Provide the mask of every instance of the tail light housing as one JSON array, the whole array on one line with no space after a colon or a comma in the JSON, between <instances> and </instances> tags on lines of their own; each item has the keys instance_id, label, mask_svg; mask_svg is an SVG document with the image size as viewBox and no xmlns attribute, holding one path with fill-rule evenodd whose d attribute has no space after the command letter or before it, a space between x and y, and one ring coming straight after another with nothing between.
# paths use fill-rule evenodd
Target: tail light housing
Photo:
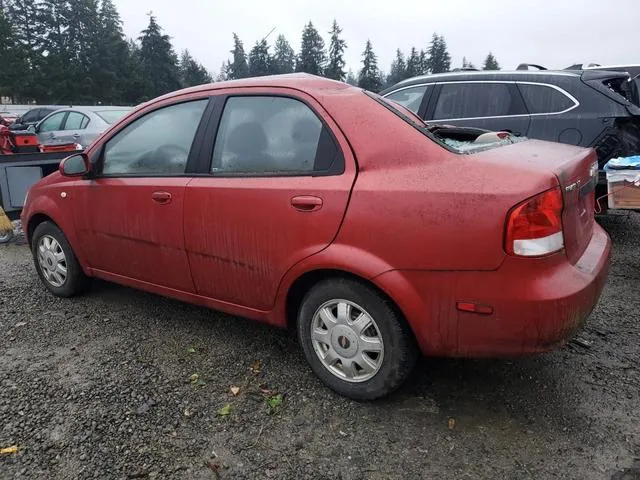
<instances>
[{"instance_id":1,"label":"tail light housing","mask_svg":"<svg viewBox=\"0 0 640 480\"><path fill-rule=\"evenodd\" d=\"M545 256L564 249L564 239L562 223L563 200L561 189L558 187L544 192L517 205L510 211L507 220L505 247L508 254L517 256L532 257Z\"/></svg>"}]
</instances>

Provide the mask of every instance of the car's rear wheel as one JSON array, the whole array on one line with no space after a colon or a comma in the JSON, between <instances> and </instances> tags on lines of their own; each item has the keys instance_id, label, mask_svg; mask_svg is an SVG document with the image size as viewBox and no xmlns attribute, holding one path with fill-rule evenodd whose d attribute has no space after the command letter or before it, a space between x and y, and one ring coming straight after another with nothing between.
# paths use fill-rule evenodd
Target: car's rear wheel
<instances>
[{"instance_id":1,"label":"car's rear wheel","mask_svg":"<svg viewBox=\"0 0 640 480\"><path fill-rule=\"evenodd\" d=\"M324 281L313 287L304 298L298 316L298 336L310 366L325 384L340 394L356 400L370 400L384 396L398 388L411 372L417 358L417 349L413 335L404 320L390 301L368 285L347 278L337 278Z\"/></svg>"},{"instance_id":2,"label":"car's rear wheel","mask_svg":"<svg viewBox=\"0 0 640 480\"><path fill-rule=\"evenodd\" d=\"M62 297L70 297L86 291L90 284L90 280L84 273L63 232L54 223L46 221L37 226L32 236L32 251L37 272L43 283L54 295Z\"/></svg>"}]
</instances>

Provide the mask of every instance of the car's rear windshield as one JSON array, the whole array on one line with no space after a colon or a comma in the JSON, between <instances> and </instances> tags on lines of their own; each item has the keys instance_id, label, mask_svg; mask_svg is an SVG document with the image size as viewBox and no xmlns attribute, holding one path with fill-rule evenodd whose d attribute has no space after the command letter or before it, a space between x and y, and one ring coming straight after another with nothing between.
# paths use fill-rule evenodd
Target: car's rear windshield
<instances>
[{"instance_id":1,"label":"car's rear windshield","mask_svg":"<svg viewBox=\"0 0 640 480\"><path fill-rule=\"evenodd\" d=\"M95 113L102 118L105 122L109 124L113 124L127 114L131 110L125 109L121 110L97 110L93 113Z\"/></svg>"},{"instance_id":2,"label":"car's rear windshield","mask_svg":"<svg viewBox=\"0 0 640 480\"><path fill-rule=\"evenodd\" d=\"M503 136L494 136L495 140L484 141L479 143L475 141L483 134L491 134L488 130L452 126L448 125L432 124L428 124L421 119L417 115L401 105L373 93L365 90L364 93L382 105L407 123L444 148L454 153L461 154L468 154L499 147L526 140L526 137L516 137L510 134Z\"/></svg>"}]
</instances>

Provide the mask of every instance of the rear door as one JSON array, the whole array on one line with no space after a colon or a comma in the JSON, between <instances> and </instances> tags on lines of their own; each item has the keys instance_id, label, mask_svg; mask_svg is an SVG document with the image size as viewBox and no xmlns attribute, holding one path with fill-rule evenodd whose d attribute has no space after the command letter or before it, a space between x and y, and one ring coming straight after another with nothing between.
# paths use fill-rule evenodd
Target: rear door
<instances>
[{"instance_id":1,"label":"rear door","mask_svg":"<svg viewBox=\"0 0 640 480\"><path fill-rule=\"evenodd\" d=\"M272 307L279 283L287 270L301 260L327 247L336 236L346 210L350 193L355 177L355 162L345 138L317 101L300 92L287 89L249 90L234 90L232 94L218 96L216 107L207 135L213 143L201 152L202 176L193 179L185 190L185 244L197 293L217 300L266 311Z\"/></svg>"},{"instance_id":2,"label":"rear door","mask_svg":"<svg viewBox=\"0 0 640 480\"><path fill-rule=\"evenodd\" d=\"M51 144L57 142L57 137L60 133L60 131L68 113L67 111L63 111L51 115L44 119L38 126L36 130L39 142L42 144Z\"/></svg>"},{"instance_id":3,"label":"rear door","mask_svg":"<svg viewBox=\"0 0 640 480\"><path fill-rule=\"evenodd\" d=\"M430 102L426 117L429 122L461 126L482 128L495 131L509 131L517 135L527 135L529 128L530 118L515 84L510 82L488 81L474 81L472 82L449 82L439 83L434 94L436 98Z\"/></svg>"},{"instance_id":4,"label":"rear door","mask_svg":"<svg viewBox=\"0 0 640 480\"><path fill-rule=\"evenodd\" d=\"M57 143L68 143L79 142L82 134L89 124L90 120L88 116L80 112L74 111L70 111L67 116L60 132L58 132L56 139Z\"/></svg>"}]
</instances>

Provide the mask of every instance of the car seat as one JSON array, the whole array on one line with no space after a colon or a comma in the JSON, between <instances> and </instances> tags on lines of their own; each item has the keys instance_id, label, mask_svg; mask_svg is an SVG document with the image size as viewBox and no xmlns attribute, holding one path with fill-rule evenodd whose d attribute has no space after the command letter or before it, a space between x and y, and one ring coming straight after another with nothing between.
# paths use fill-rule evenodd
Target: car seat
<instances>
[{"instance_id":1,"label":"car seat","mask_svg":"<svg viewBox=\"0 0 640 480\"><path fill-rule=\"evenodd\" d=\"M275 171L275 166L272 157L266 153L268 146L268 141L262 125L257 122L244 122L235 127L229 135L226 141L225 150L232 154L232 158L229 159L223 169L232 172L254 172Z\"/></svg>"}]
</instances>

